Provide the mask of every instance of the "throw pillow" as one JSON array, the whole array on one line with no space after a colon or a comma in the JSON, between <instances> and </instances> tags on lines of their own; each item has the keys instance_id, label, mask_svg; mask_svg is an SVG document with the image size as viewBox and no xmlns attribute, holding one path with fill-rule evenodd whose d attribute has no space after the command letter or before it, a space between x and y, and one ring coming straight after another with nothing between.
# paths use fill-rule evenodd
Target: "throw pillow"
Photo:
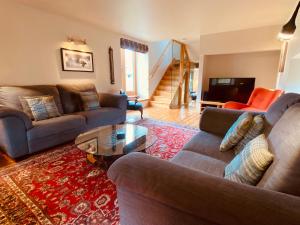
<instances>
[{"instance_id":1,"label":"throw pillow","mask_svg":"<svg viewBox=\"0 0 300 225\"><path fill-rule=\"evenodd\" d=\"M234 148L235 153L236 155L242 151L240 150L243 150L247 143L255 138L261 134L263 134L262 133L264 129L264 116L262 115L258 115L256 116L255 116L252 122L248 131L244 137Z\"/></svg>"},{"instance_id":2,"label":"throw pillow","mask_svg":"<svg viewBox=\"0 0 300 225\"><path fill-rule=\"evenodd\" d=\"M20 96L19 95L19 99L24 113L28 115L28 117L32 120L34 120L34 118L30 108L25 98L26 97Z\"/></svg>"},{"instance_id":3,"label":"throw pillow","mask_svg":"<svg viewBox=\"0 0 300 225\"><path fill-rule=\"evenodd\" d=\"M220 151L225 151L229 150L238 144L242 139L248 131L252 122L253 118L253 115L247 111L240 116L230 128L227 132L221 143L220 147Z\"/></svg>"},{"instance_id":4,"label":"throw pillow","mask_svg":"<svg viewBox=\"0 0 300 225\"><path fill-rule=\"evenodd\" d=\"M84 112L85 111L95 110L100 108L100 102L98 94L95 92L80 92L80 95L83 105Z\"/></svg>"},{"instance_id":5,"label":"throw pillow","mask_svg":"<svg viewBox=\"0 0 300 225\"><path fill-rule=\"evenodd\" d=\"M33 116L36 121L48 119L48 113L44 103L42 97L29 98L25 97L26 101L27 101L28 105L31 110Z\"/></svg>"},{"instance_id":6,"label":"throw pillow","mask_svg":"<svg viewBox=\"0 0 300 225\"><path fill-rule=\"evenodd\" d=\"M260 135L248 143L245 147L225 168L225 174L224 178L238 183L242 183L252 185L256 185L259 181L273 160L273 154L269 152L268 147L268 143L266 138L264 134Z\"/></svg>"},{"instance_id":7,"label":"throw pillow","mask_svg":"<svg viewBox=\"0 0 300 225\"><path fill-rule=\"evenodd\" d=\"M43 99L43 101L45 105L46 109L48 113L49 118L58 117L62 115L59 112L53 96L44 96Z\"/></svg>"},{"instance_id":8,"label":"throw pillow","mask_svg":"<svg viewBox=\"0 0 300 225\"><path fill-rule=\"evenodd\" d=\"M36 96L34 97L22 97L26 102L28 106L29 107L35 121L36 120L37 121L51 118L61 116L56 105L55 101L53 96Z\"/></svg>"}]
</instances>

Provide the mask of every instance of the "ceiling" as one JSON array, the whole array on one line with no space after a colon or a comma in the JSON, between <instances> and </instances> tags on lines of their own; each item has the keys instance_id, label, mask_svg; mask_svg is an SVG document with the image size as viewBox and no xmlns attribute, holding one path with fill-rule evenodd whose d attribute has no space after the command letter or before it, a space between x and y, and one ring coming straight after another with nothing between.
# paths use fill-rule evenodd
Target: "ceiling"
<instances>
[{"instance_id":1,"label":"ceiling","mask_svg":"<svg viewBox=\"0 0 300 225\"><path fill-rule=\"evenodd\" d=\"M190 40L199 39L201 34L207 34L258 27L283 24L289 19L298 1L296 0L87 0L17 0L20 2L53 13L94 24L108 29L117 32L140 39L147 41L153 41L172 38L179 40L185 39Z\"/></svg>"}]
</instances>

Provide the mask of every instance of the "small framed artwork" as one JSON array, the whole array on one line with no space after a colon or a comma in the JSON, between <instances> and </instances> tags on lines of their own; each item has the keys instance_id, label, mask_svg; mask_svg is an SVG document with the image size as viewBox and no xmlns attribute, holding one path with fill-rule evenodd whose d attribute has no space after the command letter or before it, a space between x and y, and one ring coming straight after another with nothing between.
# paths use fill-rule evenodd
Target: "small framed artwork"
<instances>
[{"instance_id":1,"label":"small framed artwork","mask_svg":"<svg viewBox=\"0 0 300 225\"><path fill-rule=\"evenodd\" d=\"M94 72L93 57L93 53L91 52L86 52L75 50L71 50L63 48L61 48L61 52L62 68L63 71L88 72Z\"/></svg>"}]
</instances>

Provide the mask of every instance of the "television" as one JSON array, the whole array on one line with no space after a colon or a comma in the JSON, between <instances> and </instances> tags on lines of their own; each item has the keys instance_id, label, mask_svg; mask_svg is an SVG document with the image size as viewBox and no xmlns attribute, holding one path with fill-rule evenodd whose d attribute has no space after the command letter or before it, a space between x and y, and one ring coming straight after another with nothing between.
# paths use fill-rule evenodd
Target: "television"
<instances>
[{"instance_id":1,"label":"television","mask_svg":"<svg viewBox=\"0 0 300 225\"><path fill-rule=\"evenodd\" d=\"M209 89L204 95L204 100L209 101L216 101L220 102L235 101L243 103L247 103L248 100L255 86L255 78L209 78Z\"/></svg>"}]
</instances>

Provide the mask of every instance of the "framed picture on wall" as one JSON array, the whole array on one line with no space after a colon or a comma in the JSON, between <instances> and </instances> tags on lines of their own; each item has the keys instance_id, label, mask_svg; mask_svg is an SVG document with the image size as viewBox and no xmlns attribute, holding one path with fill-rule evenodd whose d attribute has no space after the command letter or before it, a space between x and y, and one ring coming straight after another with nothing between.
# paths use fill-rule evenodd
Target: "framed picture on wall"
<instances>
[{"instance_id":1,"label":"framed picture on wall","mask_svg":"<svg viewBox=\"0 0 300 225\"><path fill-rule=\"evenodd\" d=\"M61 48L61 52L62 68L63 71L68 71L87 72L94 72L93 57L93 53L91 52L86 52L75 50L71 50L63 48Z\"/></svg>"}]
</instances>

